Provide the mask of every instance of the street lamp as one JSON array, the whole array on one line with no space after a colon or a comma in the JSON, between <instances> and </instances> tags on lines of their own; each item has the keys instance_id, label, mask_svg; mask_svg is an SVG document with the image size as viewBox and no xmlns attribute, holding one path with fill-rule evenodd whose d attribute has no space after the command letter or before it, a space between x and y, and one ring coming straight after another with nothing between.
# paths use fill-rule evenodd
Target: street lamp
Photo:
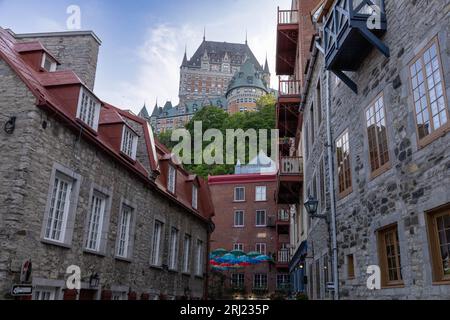
<instances>
[{"instance_id":1,"label":"street lamp","mask_svg":"<svg viewBox=\"0 0 450 320\"><path fill-rule=\"evenodd\" d=\"M317 214L318 206L319 203L317 199L310 195L304 205L309 216L312 218L326 219L327 221L327 215L325 214Z\"/></svg>"}]
</instances>

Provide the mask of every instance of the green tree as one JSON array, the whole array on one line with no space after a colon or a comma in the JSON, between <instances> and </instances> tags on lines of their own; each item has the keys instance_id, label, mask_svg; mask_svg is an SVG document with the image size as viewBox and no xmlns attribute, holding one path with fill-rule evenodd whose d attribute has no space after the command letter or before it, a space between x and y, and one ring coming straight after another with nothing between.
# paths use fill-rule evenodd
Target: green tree
<instances>
[{"instance_id":1,"label":"green tree","mask_svg":"<svg viewBox=\"0 0 450 320\"><path fill-rule=\"evenodd\" d=\"M168 130L161 133L157 136L158 140L168 148L169 148L171 151L176 144L176 143L171 140L172 135L172 131L170 130Z\"/></svg>"},{"instance_id":2,"label":"green tree","mask_svg":"<svg viewBox=\"0 0 450 320\"><path fill-rule=\"evenodd\" d=\"M254 112L250 112L238 113L231 115L222 109L215 107L206 107L196 113L190 122L185 126L192 138L192 151L194 151L194 126L195 122L202 122L202 137L207 130L212 129L216 129L220 131L224 138L223 153L225 156L225 138L227 129L232 129L234 130L241 129L245 131L251 129L258 130L263 129L270 130L275 128L276 124L275 99L273 95L267 95L260 98L258 102L258 111ZM232 174L234 171L234 165L222 165L192 164L190 165L185 165L186 169L202 177L206 177L209 175L215 175ZM171 150L177 144L171 141L172 132L168 131L159 135L159 140ZM211 142L202 142L203 151ZM270 153L270 132L268 138L268 149ZM192 163L194 163L194 155L192 155ZM246 161L250 160L247 153ZM245 145L248 146L248 140ZM237 150L237 144L234 149ZM234 158L237 159L237 153Z\"/></svg>"}]
</instances>

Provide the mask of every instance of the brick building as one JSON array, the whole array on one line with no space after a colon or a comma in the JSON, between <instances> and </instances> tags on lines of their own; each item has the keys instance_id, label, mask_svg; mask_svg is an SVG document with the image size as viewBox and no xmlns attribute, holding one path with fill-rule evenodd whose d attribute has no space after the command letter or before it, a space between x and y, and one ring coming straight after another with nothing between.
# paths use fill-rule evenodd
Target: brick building
<instances>
[{"instance_id":1,"label":"brick building","mask_svg":"<svg viewBox=\"0 0 450 320\"><path fill-rule=\"evenodd\" d=\"M166 299L187 297L200 299L204 297L207 272L208 243L213 211L207 184L173 163L167 149L154 140L152 131L147 122L98 99L93 91L97 57L100 41L92 32L83 32L16 35L0 28L0 148L3 152L0 167L0 298L9 300L12 284L25 283L33 286L33 299L79 299L83 300ZM74 265L81 269L81 290L68 290L66 283L68 268ZM21 273L32 262L31 274Z\"/></svg>"},{"instance_id":2,"label":"brick building","mask_svg":"<svg viewBox=\"0 0 450 320\"><path fill-rule=\"evenodd\" d=\"M333 263L333 240L332 224L323 219L303 217L292 227L302 229L308 244L291 262L292 271L307 277L307 286L299 286L299 291L306 291L311 299L325 299L333 297L333 292L327 290L327 283L334 280L332 271L336 265L340 299L450 299L449 276L449 246L450 199L449 182L449 97L450 63L448 46L450 39L450 14L448 1L429 1L401 2L392 0L359 2L355 7L348 6L352 1L328 1L293 1L293 8L289 12L310 25L302 30L314 30L303 39L300 33L296 51L303 54L290 56L298 67L281 69L279 73L301 81L300 112L303 124L296 129L296 136L302 138L297 147L304 157L304 188L301 204L310 194L319 201L318 214L336 218L337 265ZM379 266L381 289L372 291L367 288L368 266ZM371 21L367 5L378 5L380 9L377 19ZM281 20L278 29L296 29L294 25ZM291 55L292 51L278 46L278 55ZM309 43L307 55L302 48L301 43Z\"/></svg>"},{"instance_id":3,"label":"brick building","mask_svg":"<svg viewBox=\"0 0 450 320\"><path fill-rule=\"evenodd\" d=\"M279 207L274 199L277 186L276 174L262 173L244 173L231 175L209 177L209 184L215 209L214 223L216 228L211 237L211 250L222 248L230 251L236 249L249 253L254 251L273 257L273 262L222 273L224 277L223 287L225 296L229 298L266 298L275 293L289 294L289 282L288 265L289 259L289 215L287 208ZM212 283L211 292L222 284ZM239 172L249 172L245 168L239 167Z\"/></svg>"}]
</instances>

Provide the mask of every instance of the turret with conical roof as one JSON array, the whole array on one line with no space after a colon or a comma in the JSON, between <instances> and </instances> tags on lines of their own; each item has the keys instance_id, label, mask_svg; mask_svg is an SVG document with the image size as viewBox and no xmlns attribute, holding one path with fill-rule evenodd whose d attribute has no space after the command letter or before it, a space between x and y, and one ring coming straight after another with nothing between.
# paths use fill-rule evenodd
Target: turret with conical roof
<instances>
[{"instance_id":1,"label":"turret with conical roof","mask_svg":"<svg viewBox=\"0 0 450 320\"><path fill-rule=\"evenodd\" d=\"M150 117L150 116L146 107L146 106L145 102L144 105L140 112L139 112L138 116L144 119L148 120Z\"/></svg>"},{"instance_id":2,"label":"turret with conical roof","mask_svg":"<svg viewBox=\"0 0 450 320\"><path fill-rule=\"evenodd\" d=\"M248 88L258 88L268 93L268 89L264 82L261 74L256 68L251 59L247 59L238 72L234 76L230 82L226 95L228 96L231 91L235 89L243 87Z\"/></svg>"}]
</instances>

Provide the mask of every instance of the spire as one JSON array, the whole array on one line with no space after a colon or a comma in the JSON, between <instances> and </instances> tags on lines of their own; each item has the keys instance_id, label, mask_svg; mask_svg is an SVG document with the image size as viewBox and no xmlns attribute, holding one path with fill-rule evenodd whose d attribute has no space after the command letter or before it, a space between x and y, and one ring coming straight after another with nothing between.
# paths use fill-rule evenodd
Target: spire
<instances>
[{"instance_id":1,"label":"spire","mask_svg":"<svg viewBox=\"0 0 450 320\"><path fill-rule=\"evenodd\" d=\"M248 31L246 28L246 33L245 44L248 45Z\"/></svg>"},{"instance_id":2,"label":"spire","mask_svg":"<svg viewBox=\"0 0 450 320\"><path fill-rule=\"evenodd\" d=\"M144 105L143 107L139 113L138 116L142 118L146 119L150 118L148 111L146 107L146 103L144 101Z\"/></svg>"},{"instance_id":3,"label":"spire","mask_svg":"<svg viewBox=\"0 0 450 320\"><path fill-rule=\"evenodd\" d=\"M270 71L268 62L267 53L266 54L266 59L264 68L264 72L267 74L270 74Z\"/></svg>"},{"instance_id":4,"label":"spire","mask_svg":"<svg viewBox=\"0 0 450 320\"><path fill-rule=\"evenodd\" d=\"M160 111L158 105L158 99L156 99L156 103L154 108L153 110L152 117L156 117L159 116Z\"/></svg>"},{"instance_id":5,"label":"spire","mask_svg":"<svg viewBox=\"0 0 450 320\"><path fill-rule=\"evenodd\" d=\"M203 39L204 43L206 40L206 27L204 27L204 32Z\"/></svg>"},{"instance_id":6,"label":"spire","mask_svg":"<svg viewBox=\"0 0 450 320\"><path fill-rule=\"evenodd\" d=\"M182 66L186 66L188 62L187 55L187 46L186 44L184 56L182 64Z\"/></svg>"}]
</instances>

